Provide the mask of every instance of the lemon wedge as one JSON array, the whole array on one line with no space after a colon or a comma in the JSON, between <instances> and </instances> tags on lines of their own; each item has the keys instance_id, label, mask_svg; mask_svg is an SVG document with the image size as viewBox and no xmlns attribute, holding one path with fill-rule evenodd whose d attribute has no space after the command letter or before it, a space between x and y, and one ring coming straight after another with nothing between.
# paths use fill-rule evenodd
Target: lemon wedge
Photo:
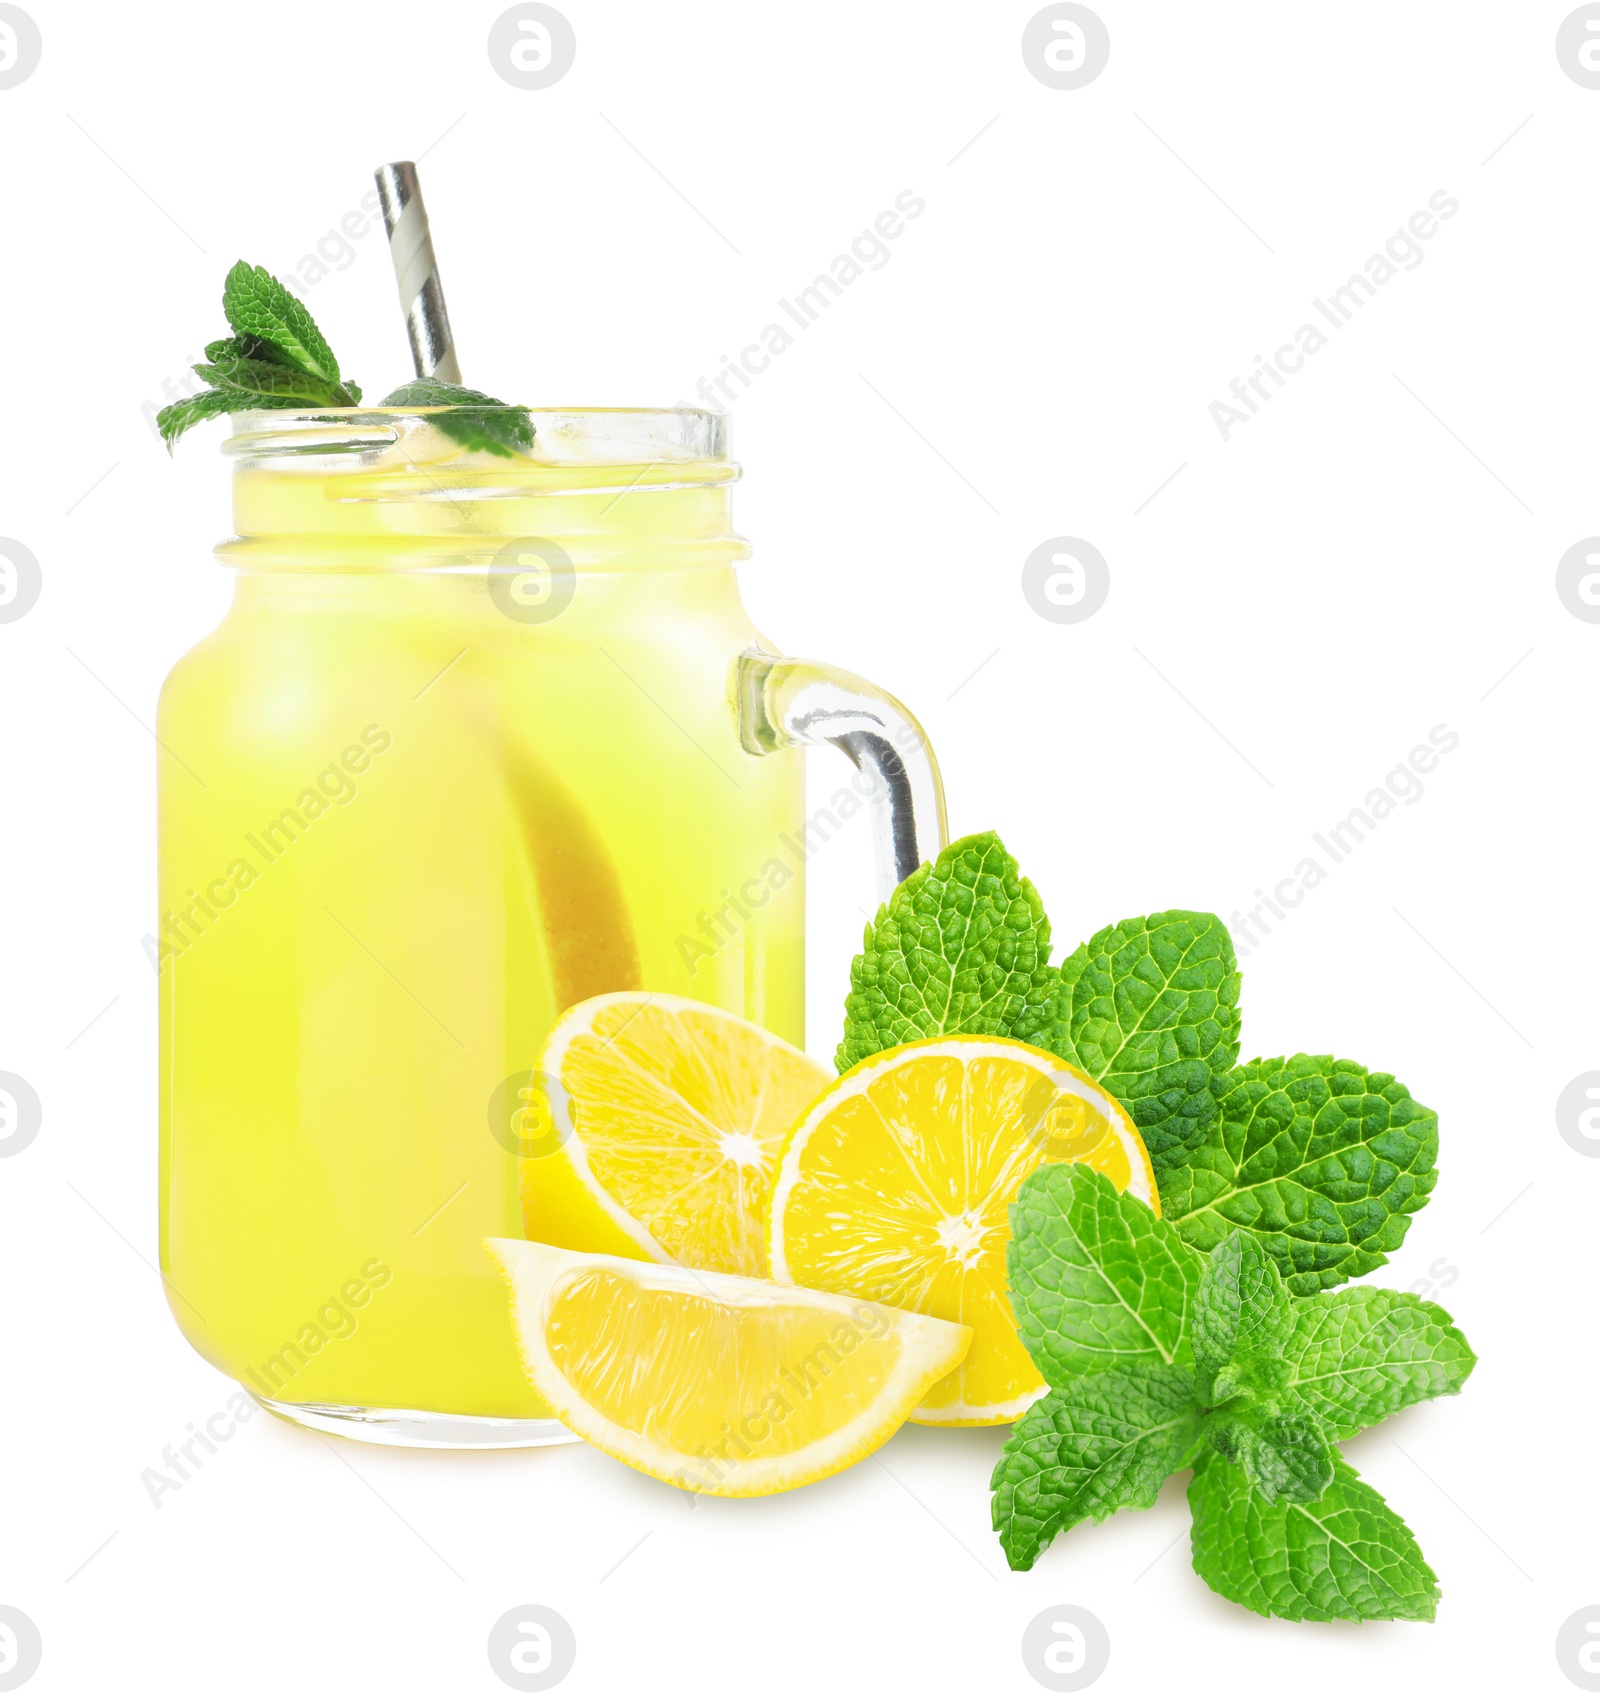
<instances>
[{"instance_id":1,"label":"lemon wedge","mask_svg":"<svg viewBox=\"0 0 1600 1696\"><path fill-rule=\"evenodd\" d=\"M524 1221L529 1238L561 1246L666 1261L750 1276L765 1276L770 1187L780 1147L796 1119L834 1073L775 1034L713 1006L674 996L629 992L597 996L568 1010L549 1034L537 1064L537 1088L529 1091L530 1121L522 1129Z\"/></svg>"},{"instance_id":2,"label":"lemon wedge","mask_svg":"<svg viewBox=\"0 0 1600 1696\"><path fill-rule=\"evenodd\" d=\"M527 1375L564 1424L588 1442L636 1469L690 1491L721 1496L757 1496L784 1490L833 1474L881 1446L934 1384L947 1376L967 1350L968 1328L864 1300L742 1277L563 1249L526 1241L490 1238L488 1248L511 1287L514 1325Z\"/></svg>"},{"instance_id":3,"label":"lemon wedge","mask_svg":"<svg viewBox=\"0 0 1600 1696\"><path fill-rule=\"evenodd\" d=\"M1006 1290L1008 1207L1023 1179L1045 1162L1085 1162L1159 1213L1159 1197L1146 1148L1123 1106L1083 1072L1050 1054L1013 1040L945 1035L903 1045L867 1059L835 1081L798 1122L784 1150L773 1197L769 1256L773 1277L812 1288L845 1292L970 1326L974 1340L960 1367L933 1388L912 1417L921 1424L984 1425L1011 1422L1045 1387L1018 1337Z\"/></svg>"}]
</instances>

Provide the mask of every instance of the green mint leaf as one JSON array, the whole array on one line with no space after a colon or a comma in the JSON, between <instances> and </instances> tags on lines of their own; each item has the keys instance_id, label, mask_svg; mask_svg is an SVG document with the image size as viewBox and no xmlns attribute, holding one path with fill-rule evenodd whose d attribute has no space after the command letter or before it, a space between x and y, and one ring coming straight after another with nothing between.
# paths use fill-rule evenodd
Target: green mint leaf
<instances>
[{"instance_id":1,"label":"green mint leaf","mask_svg":"<svg viewBox=\"0 0 1600 1696\"><path fill-rule=\"evenodd\" d=\"M1049 927L1040 898L996 835L990 832L959 839L901 883L867 930L862 951L852 962L844 1034L835 1059L840 1073L884 1049L921 1038L956 1033L1034 1040L1053 975L1048 965Z\"/></svg>"},{"instance_id":2,"label":"green mint leaf","mask_svg":"<svg viewBox=\"0 0 1600 1696\"><path fill-rule=\"evenodd\" d=\"M235 390L206 390L161 409L157 414L158 428L171 453L177 439L193 426L208 419L247 410L268 409L299 409L305 403L293 397L250 396Z\"/></svg>"},{"instance_id":3,"label":"green mint leaf","mask_svg":"<svg viewBox=\"0 0 1600 1696\"><path fill-rule=\"evenodd\" d=\"M1208 1253L1235 1227L1257 1233L1275 1259L1292 1294L1304 1295L1364 1274L1381 1264L1404 1240L1410 1216L1425 1204L1436 1180L1437 1118L1389 1074L1371 1073L1352 1061L1302 1054L1286 1059L1255 1060L1237 1068L1218 1087L1220 1112L1201 1143L1183 1164L1160 1172L1163 1209L1193 1245Z\"/></svg>"},{"instance_id":4,"label":"green mint leaf","mask_svg":"<svg viewBox=\"0 0 1600 1696\"><path fill-rule=\"evenodd\" d=\"M1292 1305L1274 1261L1258 1238L1237 1230L1226 1236L1207 1258L1198 1286L1191 1324L1191 1338L1196 1367L1204 1382L1215 1378L1239 1356L1277 1358L1294 1327Z\"/></svg>"},{"instance_id":5,"label":"green mint leaf","mask_svg":"<svg viewBox=\"0 0 1600 1696\"><path fill-rule=\"evenodd\" d=\"M256 335L240 335L226 338L208 344L205 350L206 361L215 363L228 358L238 357L264 360L268 362L287 365L292 363L284 353L272 343Z\"/></svg>"},{"instance_id":6,"label":"green mint leaf","mask_svg":"<svg viewBox=\"0 0 1600 1696\"><path fill-rule=\"evenodd\" d=\"M355 383L341 383L337 363L305 307L266 270L239 262L229 272L224 291L224 309L236 334L207 344L206 363L193 367L213 388L160 410L156 422L170 450L186 429L207 418L252 410L278 410L352 406L360 402L361 390Z\"/></svg>"},{"instance_id":7,"label":"green mint leaf","mask_svg":"<svg viewBox=\"0 0 1600 1696\"><path fill-rule=\"evenodd\" d=\"M1459 1392L1477 1360L1466 1340L1443 1309L1408 1292L1363 1287L1294 1303L1294 1329L1283 1350L1287 1371L1282 1391L1284 1405L1318 1416L1335 1438L1346 1438L1417 1402Z\"/></svg>"},{"instance_id":8,"label":"green mint leaf","mask_svg":"<svg viewBox=\"0 0 1600 1696\"><path fill-rule=\"evenodd\" d=\"M180 436L197 423L238 409L238 399L215 391L206 391L171 404L159 410L157 414L158 429L170 452Z\"/></svg>"},{"instance_id":9,"label":"green mint leaf","mask_svg":"<svg viewBox=\"0 0 1600 1696\"><path fill-rule=\"evenodd\" d=\"M1134 1197L1118 1193L1108 1178L1080 1164L1042 1165L1024 1181L1010 1210L1012 1237L1007 1249L1009 1292L1021 1340L1047 1384L1061 1389L1082 1373L1108 1368L1186 1364L1192 1359L1187 1330L1204 1260L1171 1225Z\"/></svg>"},{"instance_id":10,"label":"green mint leaf","mask_svg":"<svg viewBox=\"0 0 1600 1696\"><path fill-rule=\"evenodd\" d=\"M1232 1068L1238 1056L1240 980L1229 930L1215 915L1177 910L1124 920L1097 933L1062 963L1047 1020L1034 1041L1082 1068L1118 1097L1141 1131L1158 1178L1202 1141L1217 1113L1212 1083Z\"/></svg>"},{"instance_id":11,"label":"green mint leaf","mask_svg":"<svg viewBox=\"0 0 1600 1696\"><path fill-rule=\"evenodd\" d=\"M1322 1425L1313 1417L1303 1414L1283 1414L1251 1409L1241 1417L1218 1418L1211 1431L1213 1446L1225 1457L1241 1466L1250 1484L1268 1505L1282 1501L1309 1502L1318 1499L1334 1477L1334 1454Z\"/></svg>"},{"instance_id":12,"label":"green mint leaf","mask_svg":"<svg viewBox=\"0 0 1600 1696\"><path fill-rule=\"evenodd\" d=\"M1187 1494L1193 1517L1192 1548L1195 1571L1215 1592L1260 1614L1298 1621L1367 1620L1432 1620L1438 1600L1438 1583L1405 1523L1341 1458L1335 1458L1333 1480L1315 1502L1264 1502L1240 1469L1215 1453L1199 1459Z\"/></svg>"},{"instance_id":13,"label":"green mint leaf","mask_svg":"<svg viewBox=\"0 0 1600 1696\"><path fill-rule=\"evenodd\" d=\"M282 397L317 406L352 406L361 402L362 388L349 380L336 385L304 372L271 343L254 336L238 336L207 344L207 364L193 367L195 371L220 388L239 389L257 395L277 397L260 403L269 407L283 404Z\"/></svg>"},{"instance_id":14,"label":"green mint leaf","mask_svg":"<svg viewBox=\"0 0 1600 1696\"><path fill-rule=\"evenodd\" d=\"M245 398L235 400L237 410L249 409L249 397L262 396L291 399L311 407L345 405L345 389L290 365L225 353L218 361L194 366L195 372L217 389L232 391Z\"/></svg>"},{"instance_id":15,"label":"green mint leaf","mask_svg":"<svg viewBox=\"0 0 1600 1696\"><path fill-rule=\"evenodd\" d=\"M1011 1432L991 1479L993 1524L1012 1570L1028 1570L1055 1536L1086 1519L1102 1520L1119 1508L1149 1508L1169 1475L1186 1463L1201 1429L1192 1374L1181 1365L1139 1370L1107 1370L1073 1380L1034 1403Z\"/></svg>"},{"instance_id":16,"label":"green mint leaf","mask_svg":"<svg viewBox=\"0 0 1600 1696\"><path fill-rule=\"evenodd\" d=\"M448 407L453 409L430 419L437 429L469 451L484 451L504 458L531 453L535 432L528 409L504 403L484 393L433 378L417 378L398 387L379 404L384 407Z\"/></svg>"},{"instance_id":17,"label":"green mint leaf","mask_svg":"<svg viewBox=\"0 0 1600 1696\"><path fill-rule=\"evenodd\" d=\"M262 267L253 267L241 260L232 267L226 278L223 299L224 312L236 335L257 337L273 344L293 366L336 387L341 383L338 362L302 301Z\"/></svg>"}]
</instances>

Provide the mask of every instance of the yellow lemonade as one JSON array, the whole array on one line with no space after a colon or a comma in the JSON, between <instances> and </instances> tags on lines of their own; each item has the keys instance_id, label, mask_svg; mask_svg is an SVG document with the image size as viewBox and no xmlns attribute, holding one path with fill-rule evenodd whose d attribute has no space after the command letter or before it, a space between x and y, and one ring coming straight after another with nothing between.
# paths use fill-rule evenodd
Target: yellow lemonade
<instances>
[{"instance_id":1,"label":"yellow lemonade","mask_svg":"<svg viewBox=\"0 0 1600 1696\"><path fill-rule=\"evenodd\" d=\"M736 675L742 655L762 644L740 602L734 565L748 550L731 529L720 420L689 414L538 413L534 457L505 460L459 449L424 417L250 415L235 421L235 537L219 554L239 574L228 617L174 668L161 698L160 978L163 1266L176 1319L203 1356L272 1404L526 1420L547 1415L520 1367L503 1283L485 1253L485 1237L522 1236L516 1108L545 1035L565 1008L597 992L644 988L705 1000L803 1042L803 768L793 752L762 758L740 742Z\"/></svg>"}]
</instances>

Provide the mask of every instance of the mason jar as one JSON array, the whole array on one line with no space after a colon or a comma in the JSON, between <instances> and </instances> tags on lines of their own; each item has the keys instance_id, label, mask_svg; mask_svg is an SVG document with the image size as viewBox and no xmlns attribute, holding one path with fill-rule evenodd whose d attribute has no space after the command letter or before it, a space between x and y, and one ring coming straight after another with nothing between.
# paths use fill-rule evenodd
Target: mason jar
<instances>
[{"instance_id":1,"label":"mason jar","mask_svg":"<svg viewBox=\"0 0 1600 1696\"><path fill-rule=\"evenodd\" d=\"M236 581L227 617L172 669L161 698L159 926L162 1266L176 1320L197 1350L274 1413L325 1432L427 1446L517 1446L566 1438L521 1372L504 1287L484 1250L485 1237L525 1234L524 1188L536 1215L539 1173L523 1138L526 1090L543 1038L563 1010L595 994L628 989L692 996L803 1042L805 859L818 843L805 815L802 745L828 741L855 763L885 891L944 842L939 773L913 718L885 693L836 669L778 656L744 611L735 568L749 550L732 529L724 417L696 410L535 412L531 457L465 451L422 410L239 414L230 439L236 535L217 550Z\"/></svg>"}]
</instances>

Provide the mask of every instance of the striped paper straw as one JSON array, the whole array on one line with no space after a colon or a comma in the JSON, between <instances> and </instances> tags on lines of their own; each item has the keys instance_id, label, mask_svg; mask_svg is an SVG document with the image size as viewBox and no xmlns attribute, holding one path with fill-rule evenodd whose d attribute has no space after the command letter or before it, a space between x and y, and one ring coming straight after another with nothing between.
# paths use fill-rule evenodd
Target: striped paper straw
<instances>
[{"instance_id":1,"label":"striped paper straw","mask_svg":"<svg viewBox=\"0 0 1600 1696\"><path fill-rule=\"evenodd\" d=\"M460 384L461 377L415 164L404 161L381 165L374 173L417 375Z\"/></svg>"}]
</instances>

